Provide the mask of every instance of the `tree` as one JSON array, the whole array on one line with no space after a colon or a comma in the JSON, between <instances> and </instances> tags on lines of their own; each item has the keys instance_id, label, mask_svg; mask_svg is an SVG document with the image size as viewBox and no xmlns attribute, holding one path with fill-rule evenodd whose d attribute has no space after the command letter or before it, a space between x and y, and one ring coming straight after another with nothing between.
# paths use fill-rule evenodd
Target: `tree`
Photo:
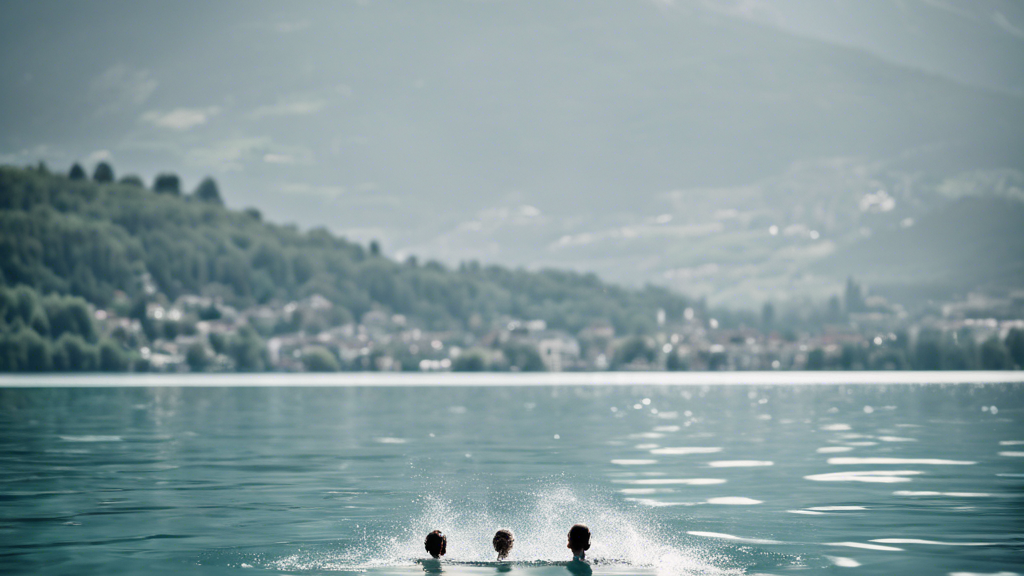
<instances>
[{"instance_id":1,"label":"tree","mask_svg":"<svg viewBox=\"0 0 1024 576\"><path fill-rule=\"evenodd\" d=\"M666 362L666 371L685 371L689 370L689 364L683 357L679 355L677 350L673 350L667 355Z\"/></svg>"},{"instance_id":2,"label":"tree","mask_svg":"<svg viewBox=\"0 0 1024 576\"><path fill-rule=\"evenodd\" d=\"M480 353L463 353L452 362L452 371L461 372L482 372L485 368L485 362L484 358Z\"/></svg>"},{"instance_id":3,"label":"tree","mask_svg":"<svg viewBox=\"0 0 1024 576\"><path fill-rule=\"evenodd\" d=\"M126 175L119 180L120 184L141 188L145 187L143 180L139 176L135 175Z\"/></svg>"},{"instance_id":4,"label":"tree","mask_svg":"<svg viewBox=\"0 0 1024 576\"><path fill-rule=\"evenodd\" d=\"M654 348L650 346L645 338L641 336L634 336L627 340L615 350L612 364L616 367L627 365L635 361L639 360L652 363L656 356Z\"/></svg>"},{"instance_id":5,"label":"tree","mask_svg":"<svg viewBox=\"0 0 1024 576\"><path fill-rule=\"evenodd\" d=\"M1015 365L1020 369L1024 369L1024 330L1017 328L1013 328L1009 330L1004 343L1010 358Z\"/></svg>"},{"instance_id":6,"label":"tree","mask_svg":"<svg viewBox=\"0 0 1024 576\"><path fill-rule=\"evenodd\" d=\"M130 364L128 356L121 346L115 342L110 340L105 340L100 344L99 351L99 370L106 372L126 372Z\"/></svg>"},{"instance_id":7,"label":"tree","mask_svg":"<svg viewBox=\"0 0 1024 576\"><path fill-rule=\"evenodd\" d=\"M223 333L211 332L208 337L211 347L215 354L223 354L227 352L228 348L228 341L226 336Z\"/></svg>"},{"instance_id":8,"label":"tree","mask_svg":"<svg viewBox=\"0 0 1024 576\"><path fill-rule=\"evenodd\" d=\"M201 182L194 192L195 197L201 201L223 206L223 202L219 192L219 189L215 181L210 177L206 177Z\"/></svg>"},{"instance_id":9,"label":"tree","mask_svg":"<svg viewBox=\"0 0 1024 576\"><path fill-rule=\"evenodd\" d=\"M180 180L177 175L170 173L163 173L156 176L153 187L154 191L158 193L169 194L177 196L181 194L180 187Z\"/></svg>"},{"instance_id":10,"label":"tree","mask_svg":"<svg viewBox=\"0 0 1024 576\"><path fill-rule=\"evenodd\" d=\"M68 178L72 180L83 180L87 178L86 173L82 166L75 162L69 171Z\"/></svg>"},{"instance_id":11,"label":"tree","mask_svg":"<svg viewBox=\"0 0 1024 576\"><path fill-rule=\"evenodd\" d=\"M825 352L820 348L815 348L808 353L806 365L806 370L823 370L825 366Z\"/></svg>"},{"instance_id":12,"label":"tree","mask_svg":"<svg viewBox=\"0 0 1024 576\"><path fill-rule=\"evenodd\" d=\"M308 349L303 353L302 358L303 363L307 371L312 372L336 372L340 370L340 366L334 355L324 347L315 346Z\"/></svg>"},{"instance_id":13,"label":"tree","mask_svg":"<svg viewBox=\"0 0 1024 576\"><path fill-rule=\"evenodd\" d=\"M942 345L941 334L935 331L923 331L918 337L913 357L913 367L917 370L939 370L943 368L943 349Z\"/></svg>"},{"instance_id":14,"label":"tree","mask_svg":"<svg viewBox=\"0 0 1024 576\"><path fill-rule=\"evenodd\" d=\"M189 366L192 372L203 372L209 363L209 359L204 345L200 342L195 342L189 346L186 352L186 362Z\"/></svg>"},{"instance_id":15,"label":"tree","mask_svg":"<svg viewBox=\"0 0 1024 576\"><path fill-rule=\"evenodd\" d=\"M842 369L846 370L863 369L865 362L863 349L858 345L847 343L842 346L839 362Z\"/></svg>"},{"instance_id":16,"label":"tree","mask_svg":"<svg viewBox=\"0 0 1024 576\"><path fill-rule=\"evenodd\" d=\"M106 162L99 162L94 169L93 180L99 183L109 183L114 181L114 171L111 165Z\"/></svg>"},{"instance_id":17,"label":"tree","mask_svg":"<svg viewBox=\"0 0 1024 576\"><path fill-rule=\"evenodd\" d=\"M980 349L980 356L981 368L985 370L1002 370L1012 368L1012 363L1008 354L1002 343L995 334L983 343Z\"/></svg>"},{"instance_id":18,"label":"tree","mask_svg":"<svg viewBox=\"0 0 1024 576\"><path fill-rule=\"evenodd\" d=\"M372 240L369 245L369 252L371 257L379 257L381 254L381 250L379 242L375 240Z\"/></svg>"},{"instance_id":19,"label":"tree","mask_svg":"<svg viewBox=\"0 0 1024 576\"><path fill-rule=\"evenodd\" d=\"M96 370L99 364L99 360L96 348L88 343L78 335L70 334L65 334L56 342L56 347L60 349L61 355L66 360L66 366L64 369L70 371L92 371Z\"/></svg>"},{"instance_id":20,"label":"tree","mask_svg":"<svg viewBox=\"0 0 1024 576\"><path fill-rule=\"evenodd\" d=\"M526 372L544 371L545 367L542 359L539 353L535 347L525 343L513 343L509 342L502 350L507 359L511 370Z\"/></svg>"},{"instance_id":21,"label":"tree","mask_svg":"<svg viewBox=\"0 0 1024 576\"><path fill-rule=\"evenodd\" d=\"M241 328L236 336L232 338L229 347L229 355L235 360L236 370L242 372L257 372L265 370L267 365L266 356L266 348L261 338L253 327L246 325Z\"/></svg>"}]
</instances>

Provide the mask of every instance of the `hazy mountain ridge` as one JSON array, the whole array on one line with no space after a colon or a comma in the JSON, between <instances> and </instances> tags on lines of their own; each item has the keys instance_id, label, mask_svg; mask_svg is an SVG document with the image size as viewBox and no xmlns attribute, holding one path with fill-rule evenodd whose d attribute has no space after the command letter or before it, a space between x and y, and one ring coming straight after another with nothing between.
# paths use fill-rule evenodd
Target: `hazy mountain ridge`
<instances>
[{"instance_id":1,"label":"hazy mountain ridge","mask_svg":"<svg viewBox=\"0 0 1024 576\"><path fill-rule=\"evenodd\" d=\"M59 166L54 150L33 148L39 138L65 134L75 156L94 150L146 171L177 165L189 181L211 171L224 186L230 205L259 205L272 221L324 226L364 242L377 237L388 252L456 263L462 260L593 270L619 282L659 281L724 299L749 300L750 294L833 290L835 278L805 278L804 266L864 237L861 230L917 217L942 182L982 171L1024 168L1024 109L1019 98L911 70L856 48L844 47L708 10L704 4L489 2L448 4L297 5L284 12L270 4L186 4L171 8L112 3L94 11L73 5L38 17L56 32L45 46L13 29L6 41L40 49L45 56L6 64L13 82L0 118L8 128L9 163L51 158ZM41 115L35 102L64 93L67 81L89 87L80 98ZM82 56L83 70L57 74L53 64L71 45ZM894 210L860 209L863 199L882 190L897 202ZM111 110L109 86L120 86L121 109ZM863 4L841 3L832 8L872 14ZM111 45L91 45L83 39L103 31ZM130 62L112 45L132 44ZM30 10L15 2L11 22ZM779 236L764 242L770 225L779 225Z\"/></svg>"},{"instance_id":2,"label":"hazy mountain ridge","mask_svg":"<svg viewBox=\"0 0 1024 576\"><path fill-rule=\"evenodd\" d=\"M128 183L96 183L38 170L0 167L0 284L12 287L23 285L40 294L77 295L100 307L127 302L134 306L172 302L184 296L201 296L233 307L250 308L318 296L332 302L332 320L339 326L378 311L405 315L415 324L431 330L485 329L507 317L543 320L553 327L578 331L596 322L610 324L627 333L654 323L658 308L680 316L688 300L662 288L626 289L602 283L596 276L553 270L534 272L473 264L450 270L435 261L394 261L383 256L375 244L366 247L331 235L324 228L302 233L294 227L263 222L258 212L226 210L213 195L211 199L168 191L158 192Z\"/></svg>"},{"instance_id":3,"label":"hazy mountain ridge","mask_svg":"<svg viewBox=\"0 0 1024 576\"><path fill-rule=\"evenodd\" d=\"M1024 95L1024 75L1020 63L1024 57L1024 6L1012 0L889 0L870 2L855 0L835 0L828 2L801 0L748 1L744 0L694 0L693 4L733 17L755 22L791 33L864 50L891 62L919 69L977 87Z\"/></svg>"}]
</instances>

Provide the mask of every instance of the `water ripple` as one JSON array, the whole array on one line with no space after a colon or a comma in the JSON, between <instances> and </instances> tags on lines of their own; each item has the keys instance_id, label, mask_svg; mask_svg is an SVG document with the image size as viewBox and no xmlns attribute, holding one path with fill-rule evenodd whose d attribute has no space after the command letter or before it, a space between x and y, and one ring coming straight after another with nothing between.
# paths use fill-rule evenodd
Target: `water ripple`
<instances>
[{"instance_id":1,"label":"water ripple","mask_svg":"<svg viewBox=\"0 0 1024 576\"><path fill-rule=\"evenodd\" d=\"M883 544L916 544L927 545L950 546L995 546L995 543L981 542L944 542L920 539L904 538L886 538L882 539L874 539L870 541Z\"/></svg>"},{"instance_id":2,"label":"water ripple","mask_svg":"<svg viewBox=\"0 0 1024 576\"><path fill-rule=\"evenodd\" d=\"M977 463L973 461L965 461L938 459L876 457L835 457L827 459L828 464L833 465L846 465L869 464L873 465L892 464L931 465L973 465Z\"/></svg>"},{"instance_id":3,"label":"water ripple","mask_svg":"<svg viewBox=\"0 0 1024 576\"><path fill-rule=\"evenodd\" d=\"M722 451L722 448L718 447L667 447L663 448L652 449L650 452L657 455L680 455L703 454L717 453Z\"/></svg>"},{"instance_id":4,"label":"water ripple","mask_svg":"<svg viewBox=\"0 0 1024 576\"><path fill-rule=\"evenodd\" d=\"M834 542L826 544L832 546L839 546L862 549L885 551L904 551L904 549L896 547L875 544L856 542Z\"/></svg>"},{"instance_id":5,"label":"water ripple","mask_svg":"<svg viewBox=\"0 0 1024 576\"><path fill-rule=\"evenodd\" d=\"M708 463L708 466L717 468L740 467L762 467L773 466L775 462L769 461L747 460L732 460L730 461L713 461Z\"/></svg>"},{"instance_id":6,"label":"water ripple","mask_svg":"<svg viewBox=\"0 0 1024 576\"><path fill-rule=\"evenodd\" d=\"M868 483L888 483L909 482L912 480L906 476L919 475L923 473L919 471L853 471L849 472L841 472L820 474L805 476L807 480L827 482L836 481L852 481Z\"/></svg>"}]
</instances>

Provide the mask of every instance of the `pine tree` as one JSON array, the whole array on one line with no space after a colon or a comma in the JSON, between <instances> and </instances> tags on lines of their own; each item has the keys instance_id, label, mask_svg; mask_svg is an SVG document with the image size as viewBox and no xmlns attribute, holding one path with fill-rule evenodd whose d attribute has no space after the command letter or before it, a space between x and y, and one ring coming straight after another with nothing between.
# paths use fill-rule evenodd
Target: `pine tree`
<instances>
[{"instance_id":1,"label":"pine tree","mask_svg":"<svg viewBox=\"0 0 1024 576\"><path fill-rule=\"evenodd\" d=\"M177 175L169 173L158 174L155 179L153 188L155 192L171 194L176 196L181 194L180 187L180 180Z\"/></svg>"},{"instance_id":2,"label":"pine tree","mask_svg":"<svg viewBox=\"0 0 1024 576\"><path fill-rule=\"evenodd\" d=\"M84 169L76 162L71 168L68 175L69 179L74 180L83 180L87 178L86 173Z\"/></svg>"},{"instance_id":3,"label":"pine tree","mask_svg":"<svg viewBox=\"0 0 1024 576\"><path fill-rule=\"evenodd\" d=\"M223 201L220 195L218 186L214 180L210 177L206 177L199 185L195 191L194 194L198 200L223 206Z\"/></svg>"},{"instance_id":4,"label":"pine tree","mask_svg":"<svg viewBox=\"0 0 1024 576\"><path fill-rule=\"evenodd\" d=\"M114 181L114 171L110 164L106 162L101 162L96 165L93 175L93 180L100 183L109 183Z\"/></svg>"}]
</instances>

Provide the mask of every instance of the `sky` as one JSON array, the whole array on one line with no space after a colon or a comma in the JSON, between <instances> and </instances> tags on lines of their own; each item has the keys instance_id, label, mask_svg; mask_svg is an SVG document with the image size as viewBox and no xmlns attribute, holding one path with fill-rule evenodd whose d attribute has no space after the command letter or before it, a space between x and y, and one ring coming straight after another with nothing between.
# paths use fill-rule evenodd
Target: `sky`
<instances>
[{"instance_id":1,"label":"sky","mask_svg":"<svg viewBox=\"0 0 1024 576\"><path fill-rule=\"evenodd\" d=\"M735 226L802 226L810 231L838 220L833 236L819 232L818 244L799 247L798 261L826 256L847 240L863 197L902 177L916 182L971 181L979 171L1009 170L1013 179L1023 167L1024 4L1010 0L706 0L594 2L527 1L371 2L35 2L7 0L0 26L0 163L26 164L44 160L54 169L109 160L119 175L176 172L191 189L207 174L217 179L229 207L257 206L269 221L325 228L359 241L379 240L390 255L593 270L617 282L697 283L709 290L736 281L735 261L708 254L736 242ZM767 255L758 265L780 267Z\"/></svg>"}]
</instances>

